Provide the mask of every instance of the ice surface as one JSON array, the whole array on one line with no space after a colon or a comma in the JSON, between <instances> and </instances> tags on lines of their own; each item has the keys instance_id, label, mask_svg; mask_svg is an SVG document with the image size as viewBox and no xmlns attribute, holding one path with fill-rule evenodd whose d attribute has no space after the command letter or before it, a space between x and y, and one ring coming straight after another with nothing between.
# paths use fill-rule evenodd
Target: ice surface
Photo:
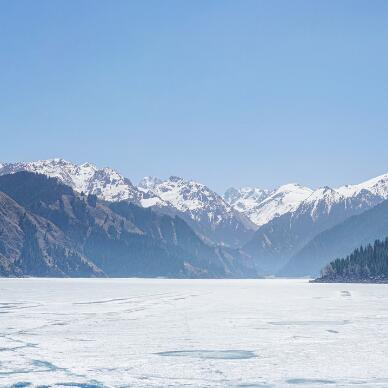
<instances>
[{"instance_id":1,"label":"ice surface","mask_svg":"<svg viewBox=\"0 0 388 388\"><path fill-rule=\"evenodd\" d=\"M348 386L355 385L365 387L388 387L388 285L345 284L310 284L305 280L204 280L120 279L0 279L0 386L5 387L146 387L186 386L193 387Z\"/></svg>"}]
</instances>

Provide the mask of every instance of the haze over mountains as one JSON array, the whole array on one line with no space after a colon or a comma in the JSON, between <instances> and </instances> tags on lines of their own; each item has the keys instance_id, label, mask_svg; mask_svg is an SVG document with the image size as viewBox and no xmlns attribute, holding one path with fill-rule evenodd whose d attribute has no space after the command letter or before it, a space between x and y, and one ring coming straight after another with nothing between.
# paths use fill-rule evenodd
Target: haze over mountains
<instances>
[{"instance_id":1,"label":"haze over mountains","mask_svg":"<svg viewBox=\"0 0 388 388\"><path fill-rule=\"evenodd\" d=\"M157 276L180 277L237 277L255 276L251 259L227 248L216 247L205 244L182 219L159 214L148 209L142 208L127 201L111 202L100 201L92 194L87 195L79 193L55 179L38 174L23 171L0 177L0 274L11 276L31 275L37 276L132 276L153 277Z\"/></svg>"},{"instance_id":2,"label":"haze over mountains","mask_svg":"<svg viewBox=\"0 0 388 388\"><path fill-rule=\"evenodd\" d=\"M210 277L279 275L290 276L315 276L325 264L368 240L388 236L388 223L383 222L387 207L374 207L388 199L388 173L360 184L333 188L325 187L314 190L294 183L284 185L274 190L249 187L228 189L222 197L201 183L173 176L167 179L146 177L137 185L111 168L99 168L89 163L77 165L62 159L52 159L43 161L0 164L0 189L2 210L0 219L6 230L13 230L8 225L18 225L10 236L3 233L0 237L0 262L4 273L15 274L34 274L21 265L11 270L11 263L26 259L26 252L22 252L28 230L25 220L33 224L34 235L43 255L49 261L45 274L53 273L59 276L76 276L72 268L78 268L91 276L206 276ZM94 219L91 224L78 220L89 232L84 235L82 249L76 245L62 224L56 224L40 207L63 207L64 214L78 217L69 206L79 202L87 205L82 217ZM35 174L25 176L14 173L25 171L59 179L63 193L51 202L42 199ZM23 189L35 191L33 208L11 187L22 182L24 176L31 186ZM67 270L61 269L59 263L61 255L54 256L50 243L56 240L55 248L66 252ZM130 244L123 236L129 234L145 235L142 247ZM105 236L102 240L89 240L90 229L98 224L98 233ZM111 268L106 262L113 261L112 254L120 251L122 273L117 262ZM89 241L94 245L102 244L106 256L102 260L100 253L90 248ZM352 216L368 217L368 222L352 223ZM147 250L147 239L158 246L159 251ZM347 244L353 228L358 228L357 237ZM185 243L175 236L176 230L183 231ZM111 247L119 242L132 252L124 254L125 248ZM110 224L103 224L100 217L117 220ZM54 183L41 181L42 186L56 187ZM378 217L379 229L370 227ZM87 202L96 196L95 208ZM45 234L43 225L50 225L49 233ZM159 255L159 265L150 252ZM129 264L136 255L141 261ZM52 273L51 263L58 268ZM165 237L170 231L174 237ZM366 231L360 230L361 223Z\"/></svg>"}]
</instances>

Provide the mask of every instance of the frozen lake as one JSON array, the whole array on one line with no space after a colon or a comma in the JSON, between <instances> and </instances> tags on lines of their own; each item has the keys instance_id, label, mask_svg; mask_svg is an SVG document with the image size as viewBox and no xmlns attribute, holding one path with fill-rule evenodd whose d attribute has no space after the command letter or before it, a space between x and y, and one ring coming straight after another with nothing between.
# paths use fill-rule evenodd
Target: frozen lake
<instances>
[{"instance_id":1,"label":"frozen lake","mask_svg":"<svg viewBox=\"0 0 388 388\"><path fill-rule=\"evenodd\" d=\"M305 280L209 280L115 279L3 279L0 284L0 386L15 386L142 387L190 386L194 387L339 386L388 386L388 285L326 284L310 284Z\"/></svg>"}]
</instances>

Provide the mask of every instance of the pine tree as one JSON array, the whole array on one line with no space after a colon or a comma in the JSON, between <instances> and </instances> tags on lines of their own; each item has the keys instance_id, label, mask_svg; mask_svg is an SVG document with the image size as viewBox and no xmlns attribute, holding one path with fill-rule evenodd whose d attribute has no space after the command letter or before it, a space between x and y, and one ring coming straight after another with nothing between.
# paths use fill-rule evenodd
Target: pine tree
<instances>
[{"instance_id":1,"label":"pine tree","mask_svg":"<svg viewBox=\"0 0 388 388\"><path fill-rule=\"evenodd\" d=\"M388 237L384 241L376 240L373 245L369 244L365 247L362 246L356 249L349 255L345 258L338 258L326 266L321 272L321 276L320 281L372 281L379 282L388 281Z\"/></svg>"}]
</instances>

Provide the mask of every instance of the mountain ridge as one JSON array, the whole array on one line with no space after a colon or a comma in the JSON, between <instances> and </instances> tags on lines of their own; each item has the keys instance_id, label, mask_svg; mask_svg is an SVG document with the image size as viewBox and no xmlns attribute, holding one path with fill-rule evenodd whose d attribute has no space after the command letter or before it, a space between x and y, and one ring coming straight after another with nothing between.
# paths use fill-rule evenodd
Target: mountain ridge
<instances>
[{"instance_id":1,"label":"mountain ridge","mask_svg":"<svg viewBox=\"0 0 388 388\"><path fill-rule=\"evenodd\" d=\"M175 176L172 176L165 180L147 177L140 182L140 188L147 190L163 201L163 205L157 204L152 208L169 213L176 213L186 220L202 237L206 239L210 238L214 242L237 247L252 236L255 226L245 216L238 212L231 206L219 195L201 183Z\"/></svg>"},{"instance_id":2,"label":"mountain ridge","mask_svg":"<svg viewBox=\"0 0 388 388\"><path fill-rule=\"evenodd\" d=\"M105 201L128 201L145 208L150 207L155 210L170 215L178 215L187 221L203 239L209 243L221 244L235 248L239 247L252 236L255 226L243 215L237 212L216 193L200 183L173 176L166 180L155 179L154 186L149 184L146 188L133 185L130 179L126 178L114 170L108 167L100 169L89 162L79 165L58 158L33 162L5 163L0 169L0 176L21 171L27 171L39 173L60 179L64 183L80 193L92 194Z\"/></svg>"},{"instance_id":3,"label":"mountain ridge","mask_svg":"<svg viewBox=\"0 0 388 388\"><path fill-rule=\"evenodd\" d=\"M335 188L324 186L315 190L293 183L287 184L272 190L247 187L239 189L229 188L222 197L201 183L175 176L165 179L145 177L136 186L130 180L109 167L99 168L90 162L79 165L58 158L33 162L0 163L0 175L15 173L19 171L30 171L57 178L78 192L97 196L99 200L114 202L125 201L172 217L178 216L184 220L206 244L214 246L218 244L234 249L241 248L256 260L257 268L264 269L270 274L276 273L295 255L319 234L336 226L350 217L361 213L377 205L388 198L388 174L384 174L357 184L345 185Z\"/></svg>"},{"instance_id":4,"label":"mountain ridge","mask_svg":"<svg viewBox=\"0 0 388 388\"><path fill-rule=\"evenodd\" d=\"M370 244L377 240L383 239L388 236L388 200L386 200L360 214L348 218L342 222L329 229L322 232L316 236L303 247L300 251L293 255L288 263L282 270L280 274L284 276L316 276L323 267L331 261L340 257L344 257L360 246Z\"/></svg>"},{"instance_id":5,"label":"mountain ridge","mask_svg":"<svg viewBox=\"0 0 388 388\"><path fill-rule=\"evenodd\" d=\"M0 209L0 243L0 272L4 275L13 276L76 276L71 270L74 260L78 267L83 263L89 264L90 269L83 272L79 271L79 276L130 276L153 277L157 276L174 277L256 277L257 273L249 257L238 251L206 245L182 219L160 214L126 201L107 202L99 200L96 196L76 193L70 186L66 186L56 178L50 178L44 175L24 171L16 173L0 176L0 197L7 201ZM21 224L20 220L25 220L27 214L29 219L38 220L40 228L32 228L29 223ZM62 272L54 269L62 264ZM56 237L50 237L55 231Z\"/></svg>"}]
</instances>

